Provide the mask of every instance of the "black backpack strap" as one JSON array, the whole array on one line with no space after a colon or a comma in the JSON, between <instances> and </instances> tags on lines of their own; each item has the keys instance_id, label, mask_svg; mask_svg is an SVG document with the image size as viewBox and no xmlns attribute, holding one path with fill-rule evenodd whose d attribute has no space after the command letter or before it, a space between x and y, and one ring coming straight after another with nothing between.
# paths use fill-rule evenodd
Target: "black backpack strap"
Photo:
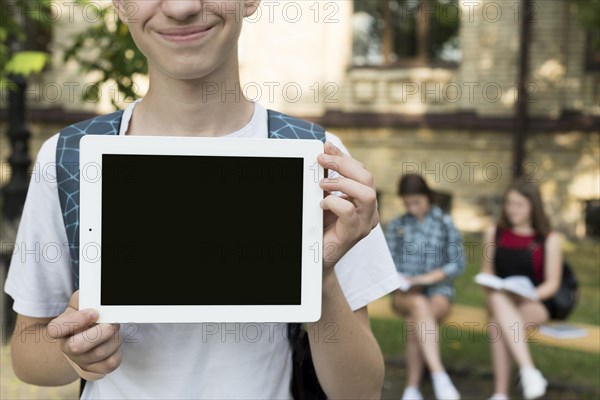
<instances>
[{"instance_id":1,"label":"black backpack strap","mask_svg":"<svg viewBox=\"0 0 600 400\"><path fill-rule=\"evenodd\" d=\"M115 135L119 133L122 111L93 118L70 126L62 130L59 135L56 153L56 175L59 198L68 240L70 254L73 286L74 290L78 290L79 278L79 175L79 141L85 134L104 134Z\"/></svg>"},{"instance_id":2,"label":"black backpack strap","mask_svg":"<svg viewBox=\"0 0 600 400\"><path fill-rule=\"evenodd\" d=\"M292 348L292 358L293 372L291 386L291 392L295 400L326 400L327 396L324 392L320 384L314 365L307 331L303 327L301 323L290 323L288 326L288 339Z\"/></svg>"}]
</instances>

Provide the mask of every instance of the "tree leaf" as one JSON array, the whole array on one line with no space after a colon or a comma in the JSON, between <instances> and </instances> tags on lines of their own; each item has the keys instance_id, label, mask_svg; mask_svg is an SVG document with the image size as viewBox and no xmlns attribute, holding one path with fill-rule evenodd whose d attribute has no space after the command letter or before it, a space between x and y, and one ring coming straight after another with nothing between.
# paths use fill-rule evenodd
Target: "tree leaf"
<instances>
[{"instance_id":1,"label":"tree leaf","mask_svg":"<svg viewBox=\"0 0 600 400\"><path fill-rule=\"evenodd\" d=\"M47 62L49 57L46 53L37 51L22 51L14 54L6 65L5 69L6 73L27 76L37 73L40 73L43 69Z\"/></svg>"}]
</instances>

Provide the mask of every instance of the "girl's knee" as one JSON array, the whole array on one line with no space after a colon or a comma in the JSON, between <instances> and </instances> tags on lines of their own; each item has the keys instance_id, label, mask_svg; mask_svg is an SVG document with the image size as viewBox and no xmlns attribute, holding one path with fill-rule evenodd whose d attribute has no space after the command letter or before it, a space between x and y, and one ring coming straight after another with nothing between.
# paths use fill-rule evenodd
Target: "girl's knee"
<instances>
[{"instance_id":1,"label":"girl's knee","mask_svg":"<svg viewBox=\"0 0 600 400\"><path fill-rule=\"evenodd\" d=\"M550 319L549 313L545 306L541 303L537 302L535 303L527 304L519 306L519 312L525 324L533 325L538 326L546 322Z\"/></svg>"},{"instance_id":2,"label":"girl's knee","mask_svg":"<svg viewBox=\"0 0 600 400\"><path fill-rule=\"evenodd\" d=\"M412 319L421 319L433 316L432 307L428 300L425 296L421 294L417 294L412 296L408 304L408 308L409 314Z\"/></svg>"},{"instance_id":3,"label":"girl's knee","mask_svg":"<svg viewBox=\"0 0 600 400\"><path fill-rule=\"evenodd\" d=\"M492 289L488 289L486 292L486 297L488 304L492 307L498 303L502 304L506 304L507 300L508 301L512 302L512 297L507 293L505 291Z\"/></svg>"},{"instance_id":4,"label":"girl's knee","mask_svg":"<svg viewBox=\"0 0 600 400\"><path fill-rule=\"evenodd\" d=\"M446 318L450 313L451 305L450 301L447 296L441 295L436 295L431 297L430 302L432 311L435 317L438 322Z\"/></svg>"}]
</instances>

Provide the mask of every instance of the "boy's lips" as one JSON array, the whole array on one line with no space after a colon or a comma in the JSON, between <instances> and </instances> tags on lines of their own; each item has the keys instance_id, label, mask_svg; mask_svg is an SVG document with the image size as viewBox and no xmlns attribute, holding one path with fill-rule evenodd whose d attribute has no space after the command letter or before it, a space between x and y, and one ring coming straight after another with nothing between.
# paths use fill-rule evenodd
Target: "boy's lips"
<instances>
[{"instance_id":1,"label":"boy's lips","mask_svg":"<svg viewBox=\"0 0 600 400\"><path fill-rule=\"evenodd\" d=\"M214 25L209 26L195 27L176 28L162 29L156 32L164 39L168 41L177 42L183 42L195 40L203 37L209 33L214 27Z\"/></svg>"}]
</instances>

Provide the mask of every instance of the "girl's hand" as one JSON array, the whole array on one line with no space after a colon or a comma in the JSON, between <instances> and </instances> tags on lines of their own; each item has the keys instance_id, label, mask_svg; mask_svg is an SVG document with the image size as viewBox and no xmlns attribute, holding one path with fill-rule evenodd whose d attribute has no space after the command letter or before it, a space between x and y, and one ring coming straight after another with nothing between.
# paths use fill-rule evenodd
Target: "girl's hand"
<instances>
[{"instance_id":1,"label":"girl's hand","mask_svg":"<svg viewBox=\"0 0 600 400\"><path fill-rule=\"evenodd\" d=\"M379 223L379 215L377 209L376 193L372 174L364 168L362 164L337 148L330 142L326 142L325 147L325 153L318 156L319 164L327 170L335 170L340 176L324 179L319 183L326 196L321 203L324 213L323 267L325 273L331 272L338 260L359 241L370 233L373 228ZM330 193L335 191L342 192L341 197Z\"/></svg>"},{"instance_id":2,"label":"girl's hand","mask_svg":"<svg viewBox=\"0 0 600 400\"><path fill-rule=\"evenodd\" d=\"M441 268L437 268L427 273L410 277L409 282L410 280L411 286L428 286L443 281L446 277L445 273Z\"/></svg>"},{"instance_id":3,"label":"girl's hand","mask_svg":"<svg viewBox=\"0 0 600 400\"><path fill-rule=\"evenodd\" d=\"M409 282L411 283L411 287L422 286L424 286L429 285L428 280L426 275L416 275L418 276L413 276L409 277Z\"/></svg>"}]
</instances>

